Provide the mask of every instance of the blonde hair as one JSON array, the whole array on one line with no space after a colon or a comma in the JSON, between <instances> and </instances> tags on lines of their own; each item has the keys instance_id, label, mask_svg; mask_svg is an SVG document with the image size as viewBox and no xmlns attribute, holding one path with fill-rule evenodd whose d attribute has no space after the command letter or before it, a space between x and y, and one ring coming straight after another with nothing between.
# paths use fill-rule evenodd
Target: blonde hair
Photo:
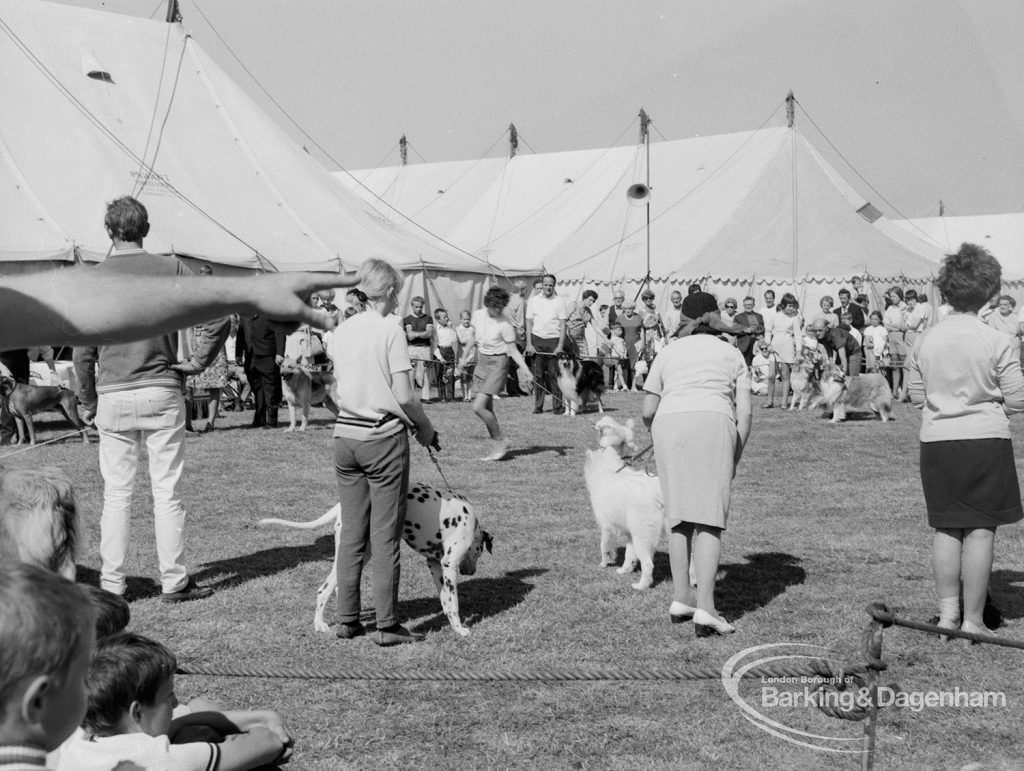
<instances>
[{"instance_id":1,"label":"blonde hair","mask_svg":"<svg viewBox=\"0 0 1024 771\"><path fill-rule=\"evenodd\" d=\"M359 272L360 286L369 299L378 299L386 297L389 289L393 289L393 295L397 298L403 283L403 273L386 260L379 258L370 258L361 265Z\"/></svg>"}]
</instances>

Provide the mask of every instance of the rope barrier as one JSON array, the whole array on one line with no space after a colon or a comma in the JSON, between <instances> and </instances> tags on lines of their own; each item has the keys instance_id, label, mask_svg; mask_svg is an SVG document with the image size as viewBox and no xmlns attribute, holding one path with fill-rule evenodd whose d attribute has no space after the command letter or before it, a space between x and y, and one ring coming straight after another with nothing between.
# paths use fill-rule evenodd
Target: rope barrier
<instances>
[{"instance_id":1,"label":"rope barrier","mask_svg":"<svg viewBox=\"0 0 1024 771\"><path fill-rule=\"evenodd\" d=\"M812 658L800 662L779 662L743 671L741 677L755 679L809 677L821 677L826 680L817 687L810 701L822 713L836 719L864 723L863 749L861 755L861 769L872 769L874 764L879 703L879 675L889 667L882 657L883 630L895 626L1024 650L1024 641L1009 640L988 634L973 634L900 618L879 601L865 608L871 619L861 636L861 653L865 663L843 667L828 659ZM384 669L352 667L343 669L259 667L225 668L197 664L177 666L177 674L185 676L234 677L344 681L362 680L377 681L487 683L496 682L528 682L551 683L631 681L636 682L674 682L723 679L721 669L707 666L627 668L593 666L572 668L504 669L449 671L391 668ZM849 709L823 697L830 686L840 692L852 688L867 696L866 700L858 698ZM899 690L897 685L890 684L889 689Z\"/></svg>"},{"instance_id":2,"label":"rope barrier","mask_svg":"<svg viewBox=\"0 0 1024 771\"><path fill-rule=\"evenodd\" d=\"M721 680L722 672L720 668L695 666L682 668L662 667L637 668L591 667L526 669L491 669L476 671L436 671L416 669L330 668L221 667L202 665L179 665L177 674L188 676L243 677L278 679L406 681L431 682L521 682L670 681ZM742 676L748 678L812 677L829 677L841 682L843 678L867 671L864 665L841 669L825 659L809 659L804 663L777 664L750 669Z\"/></svg>"}]
</instances>

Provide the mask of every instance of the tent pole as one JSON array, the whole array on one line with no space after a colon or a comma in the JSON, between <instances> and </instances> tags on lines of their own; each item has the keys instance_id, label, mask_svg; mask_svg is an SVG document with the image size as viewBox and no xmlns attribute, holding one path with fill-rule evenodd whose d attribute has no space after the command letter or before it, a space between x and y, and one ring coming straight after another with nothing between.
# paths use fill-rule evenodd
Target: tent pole
<instances>
[{"instance_id":1,"label":"tent pole","mask_svg":"<svg viewBox=\"0 0 1024 771\"><path fill-rule=\"evenodd\" d=\"M181 22L182 18L177 0L168 0L168 5L167 9L166 22L171 23Z\"/></svg>"},{"instance_id":2,"label":"tent pole","mask_svg":"<svg viewBox=\"0 0 1024 771\"><path fill-rule=\"evenodd\" d=\"M646 160L646 183L648 194L645 204L646 216L645 234L646 246L646 272L643 286L649 289L651 277L650 250L650 225L651 217L650 184L650 154L649 125L652 121L642 107L639 114L641 125L641 139L645 146Z\"/></svg>"}]
</instances>

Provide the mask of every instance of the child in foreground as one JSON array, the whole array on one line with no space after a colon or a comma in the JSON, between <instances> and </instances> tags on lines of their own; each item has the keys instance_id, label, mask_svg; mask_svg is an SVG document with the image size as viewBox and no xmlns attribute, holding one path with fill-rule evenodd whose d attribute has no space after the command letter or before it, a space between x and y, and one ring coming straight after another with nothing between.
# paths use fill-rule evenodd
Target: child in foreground
<instances>
[{"instance_id":1,"label":"child in foreground","mask_svg":"<svg viewBox=\"0 0 1024 771\"><path fill-rule=\"evenodd\" d=\"M128 761L144 768L164 768L230 771L239 771L285 761L290 753L291 741L283 722L274 712L197 712L175 719L172 714L178 704L174 691L174 676L177 666L175 656L157 641L129 632L120 632L98 641L86 682L88 705L83 725L84 730L63 748L57 771L106 771ZM221 741L198 741L172 745L170 737L191 725L201 725L211 738L222 737Z\"/></svg>"},{"instance_id":2,"label":"child in foreground","mask_svg":"<svg viewBox=\"0 0 1024 771\"><path fill-rule=\"evenodd\" d=\"M85 678L94 641L94 614L91 604L75 584L49 571L30 565L19 563L0 566L0 732L0 770L15 771L45 768L45 753L56 748L75 730L86 711Z\"/></svg>"}]
</instances>

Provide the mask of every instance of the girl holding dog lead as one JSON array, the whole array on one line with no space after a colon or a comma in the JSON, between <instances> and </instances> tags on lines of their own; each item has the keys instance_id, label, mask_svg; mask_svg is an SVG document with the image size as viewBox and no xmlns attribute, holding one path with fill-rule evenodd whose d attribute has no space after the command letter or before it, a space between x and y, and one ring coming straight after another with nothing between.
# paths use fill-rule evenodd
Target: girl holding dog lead
<instances>
[{"instance_id":1,"label":"girl holding dog lead","mask_svg":"<svg viewBox=\"0 0 1024 771\"><path fill-rule=\"evenodd\" d=\"M922 408L920 439L920 471L929 525L935 529L932 550L932 565L939 608L939 627L973 633L988 633L983 618L993 558L996 527L1024 519L1007 415L1024 411L1024 382L1016 340L986 325L976 314L998 292L1001 284L1001 266L984 248L965 242L957 253L946 256L936 283L953 310L943 322L926 330L907 359L907 386L912 403Z\"/></svg>"},{"instance_id":2,"label":"girl holding dog lead","mask_svg":"<svg viewBox=\"0 0 1024 771\"><path fill-rule=\"evenodd\" d=\"M522 387L525 392L530 388L529 370L523 357L516 346L516 332L505 312L510 298L509 293L501 287L494 286L486 291L483 301L484 307L476 311L472 317L477 353L477 361L474 373L474 393L472 410L483 421L493 445L491 453L481 460L500 461L507 457L509 450L494 412L493 397L501 393L507 381L510 359L517 364Z\"/></svg>"},{"instance_id":3,"label":"girl holding dog lead","mask_svg":"<svg viewBox=\"0 0 1024 771\"><path fill-rule=\"evenodd\" d=\"M414 392L408 375L412 368L405 332L392 318L402 284L402 274L383 259L369 259L360 270L361 286L367 297L367 308L337 328L330 343L335 372L338 413L334 431L335 461L342 525L338 548L337 569L339 615L338 638L349 639L366 633L360 621L360 584L363 563L368 551L376 620L375 643L386 647L422 639L400 625L397 606L400 571L400 552L409 483L409 428L422 446L440 449L437 435Z\"/></svg>"},{"instance_id":4,"label":"girl holding dog lead","mask_svg":"<svg viewBox=\"0 0 1024 771\"><path fill-rule=\"evenodd\" d=\"M721 339L708 323L698 324L692 334L672 342L654 360L644 386L646 393L642 407L642 418L651 431L664 501L666 523L670 526L669 551L674 596L669 611L673 624L692 620L697 637L733 633L735 629L716 611L714 591L721 553L721 535L726 526L734 475L750 432L752 418L750 376L742 355L734 345ZM695 590L689 579L691 560L696 578ZM714 298L707 294L710 310L718 310Z\"/></svg>"}]
</instances>

